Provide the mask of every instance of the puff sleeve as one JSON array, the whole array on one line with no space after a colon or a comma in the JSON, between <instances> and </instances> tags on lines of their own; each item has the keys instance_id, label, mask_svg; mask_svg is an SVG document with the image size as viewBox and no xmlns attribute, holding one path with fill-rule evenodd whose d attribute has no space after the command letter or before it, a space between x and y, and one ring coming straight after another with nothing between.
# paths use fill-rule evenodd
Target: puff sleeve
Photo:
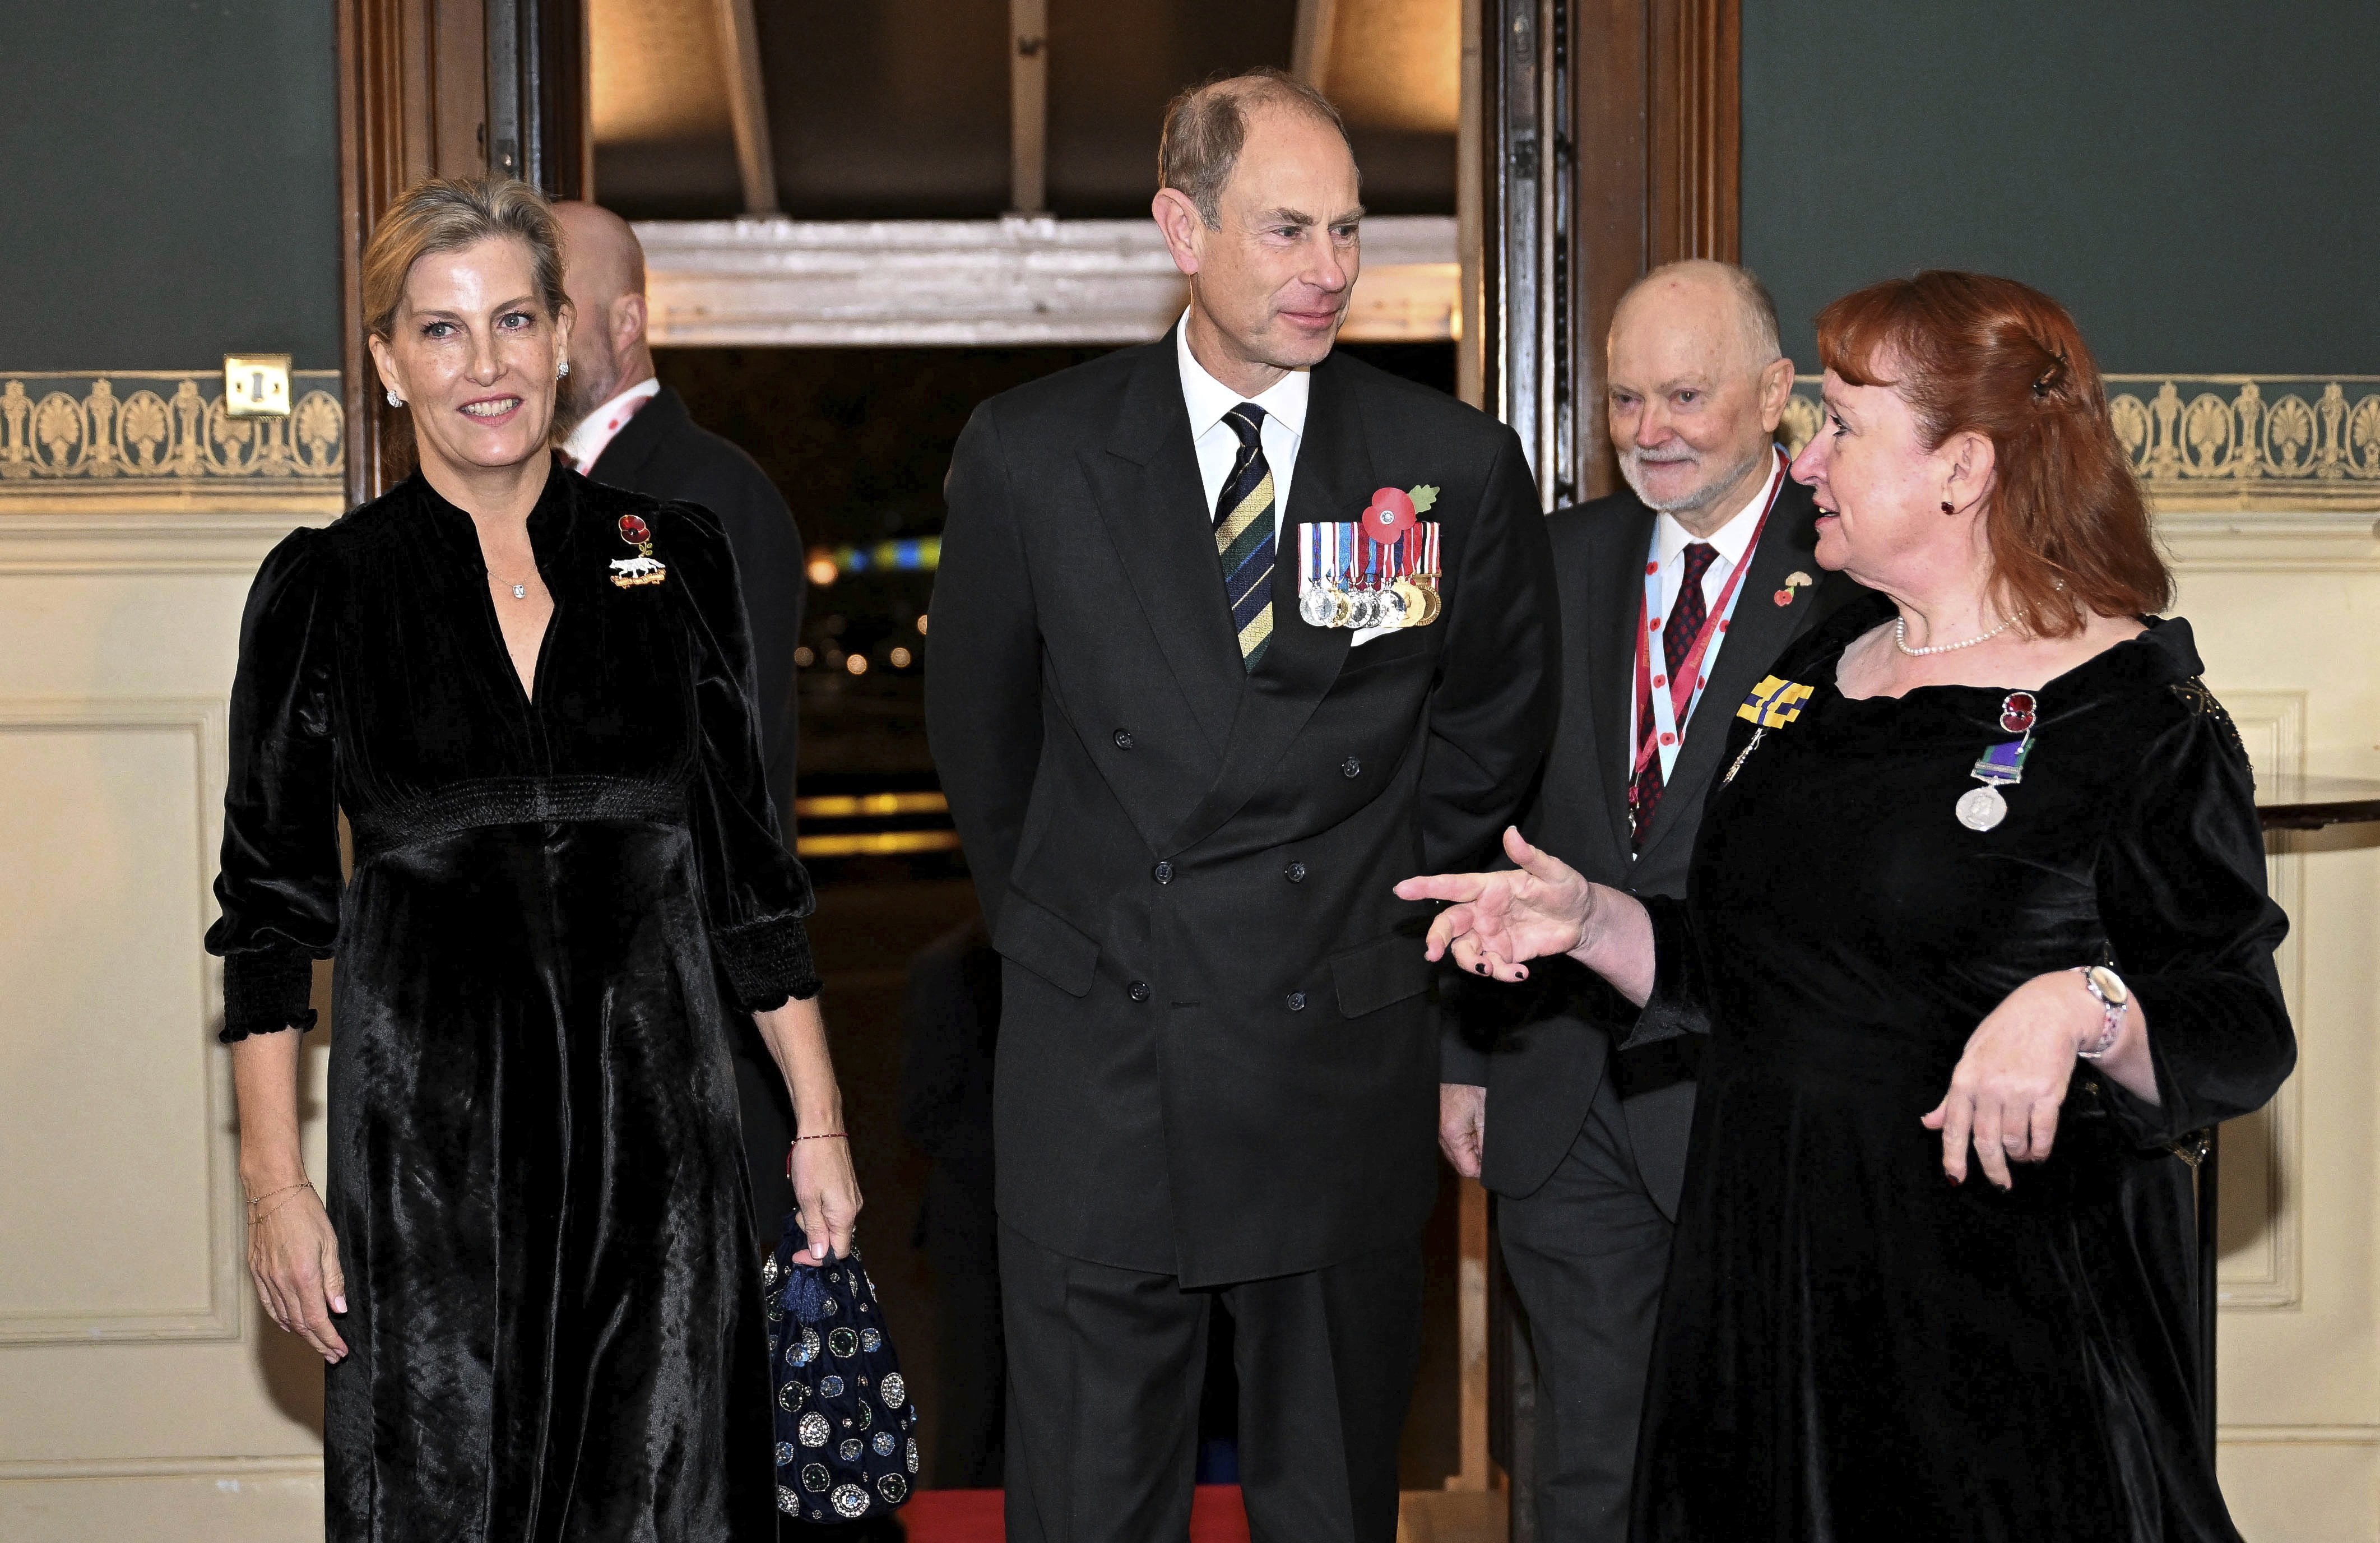
<instances>
[{"instance_id":1,"label":"puff sleeve","mask_svg":"<svg viewBox=\"0 0 2380 1543\"><path fill-rule=\"evenodd\" d=\"M206 948L224 960L225 1043L265 1032L311 1027L316 1016L310 1006L312 960L331 956L337 941L341 881L332 705L332 619L322 532L301 528L284 540L262 564L246 603L229 716L229 762L220 871L213 889L222 913L206 936Z\"/></svg>"},{"instance_id":2,"label":"puff sleeve","mask_svg":"<svg viewBox=\"0 0 2380 1543\"><path fill-rule=\"evenodd\" d=\"M711 944L741 1009L759 1012L817 995L820 986L804 922L815 904L808 873L783 844L770 795L755 707L754 667L749 630L732 551L720 526L704 510L681 504L668 506L681 533L673 552L672 572L681 577L697 647L694 666L702 765L695 785L692 819Z\"/></svg>"},{"instance_id":3,"label":"puff sleeve","mask_svg":"<svg viewBox=\"0 0 2380 1543\"><path fill-rule=\"evenodd\" d=\"M2168 1144L2192 1130L2252 1111L2270 1100L2295 1064L2296 1047L2273 955L2288 929L2287 917L2266 893L2265 854L2249 761L2226 712L2192 681L2175 688L2192 707L2190 714L2153 741L2131 784L2129 800L2103 844L2095 873L2100 914L2118 970L2145 1015L2160 1103L2153 1107L2107 1081L2103 1092L2119 1122L2143 1146Z\"/></svg>"}]
</instances>

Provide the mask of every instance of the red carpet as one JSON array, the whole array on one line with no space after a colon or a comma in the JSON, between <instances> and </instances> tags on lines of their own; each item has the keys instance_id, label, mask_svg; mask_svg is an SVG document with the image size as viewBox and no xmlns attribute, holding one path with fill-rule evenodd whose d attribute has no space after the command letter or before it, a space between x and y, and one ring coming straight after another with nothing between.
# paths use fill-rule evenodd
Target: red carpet
<instances>
[{"instance_id":1,"label":"red carpet","mask_svg":"<svg viewBox=\"0 0 2380 1543\"><path fill-rule=\"evenodd\" d=\"M908 1543L1005 1543L1002 1490L920 1489L899 1513L907 1529ZM1237 1486L1200 1486L1195 1492L1190 1529L1190 1543L1248 1543L1249 1532L1242 1495Z\"/></svg>"}]
</instances>

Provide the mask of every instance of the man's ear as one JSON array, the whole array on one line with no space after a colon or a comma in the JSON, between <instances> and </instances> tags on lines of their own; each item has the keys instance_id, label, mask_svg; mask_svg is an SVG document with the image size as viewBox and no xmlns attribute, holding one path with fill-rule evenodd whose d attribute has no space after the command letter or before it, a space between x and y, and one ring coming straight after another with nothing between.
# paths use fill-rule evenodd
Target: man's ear
<instances>
[{"instance_id":1,"label":"man's ear","mask_svg":"<svg viewBox=\"0 0 2380 1543\"><path fill-rule=\"evenodd\" d=\"M1791 393L1794 376L1792 361L1788 358L1779 358L1764 369L1759 379L1759 404L1765 431L1773 436L1781 420L1783 411Z\"/></svg>"},{"instance_id":2,"label":"man's ear","mask_svg":"<svg viewBox=\"0 0 2380 1543\"><path fill-rule=\"evenodd\" d=\"M615 298L611 307L610 323L611 340L614 354L624 355L645 339L649 319L646 298L641 292L628 292Z\"/></svg>"},{"instance_id":3,"label":"man's ear","mask_svg":"<svg viewBox=\"0 0 2380 1543\"><path fill-rule=\"evenodd\" d=\"M1152 200L1151 213L1163 235L1177 270L1185 275L1196 275L1199 271L1199 246L1208 226L1193 200L1177 188L1160 188Z\"/></svg>"}]
</instances>

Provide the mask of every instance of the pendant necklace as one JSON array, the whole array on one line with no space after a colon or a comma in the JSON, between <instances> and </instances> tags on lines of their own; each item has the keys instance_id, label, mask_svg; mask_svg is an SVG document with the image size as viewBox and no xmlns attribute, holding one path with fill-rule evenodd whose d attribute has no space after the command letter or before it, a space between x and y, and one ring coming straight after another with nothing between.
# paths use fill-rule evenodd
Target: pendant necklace
<instances>
[{"instance_id":1,"label":"pendant necklace","mask_svg":"<svg viewBox=\"0 0 2380 1543\"><path fill-rule=\"evenodd\" d=\"M2007 816L2007 804L2000 788L2021 783L2037 714L2034 695L2018 690L2005 695L1998 724L2003 732L2017 735L2018 739L1990 746L1973 766L1970 774L1981 785L1966 792L1958 800L1954 810L1961 824L1979 832L1994 830Z\"/></svg>"}]
</instances>

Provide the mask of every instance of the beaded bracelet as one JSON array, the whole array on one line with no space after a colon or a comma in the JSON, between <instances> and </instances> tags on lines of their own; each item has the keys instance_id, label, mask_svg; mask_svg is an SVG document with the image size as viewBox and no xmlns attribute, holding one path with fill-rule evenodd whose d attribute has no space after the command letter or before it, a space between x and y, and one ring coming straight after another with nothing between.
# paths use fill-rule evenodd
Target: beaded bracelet
<instances>
[{"instance_id":1,"label":"beaded bracelet","mask_svg":"<svg viewBox=\"0 0 2380 1543\"><path fill-rule=\"evenodd\" d=\"M795 1142L820 1139L847 1139L847 1134L842 1132L798 1136L794 1138Z\"/></svg>"}]
</instances>

